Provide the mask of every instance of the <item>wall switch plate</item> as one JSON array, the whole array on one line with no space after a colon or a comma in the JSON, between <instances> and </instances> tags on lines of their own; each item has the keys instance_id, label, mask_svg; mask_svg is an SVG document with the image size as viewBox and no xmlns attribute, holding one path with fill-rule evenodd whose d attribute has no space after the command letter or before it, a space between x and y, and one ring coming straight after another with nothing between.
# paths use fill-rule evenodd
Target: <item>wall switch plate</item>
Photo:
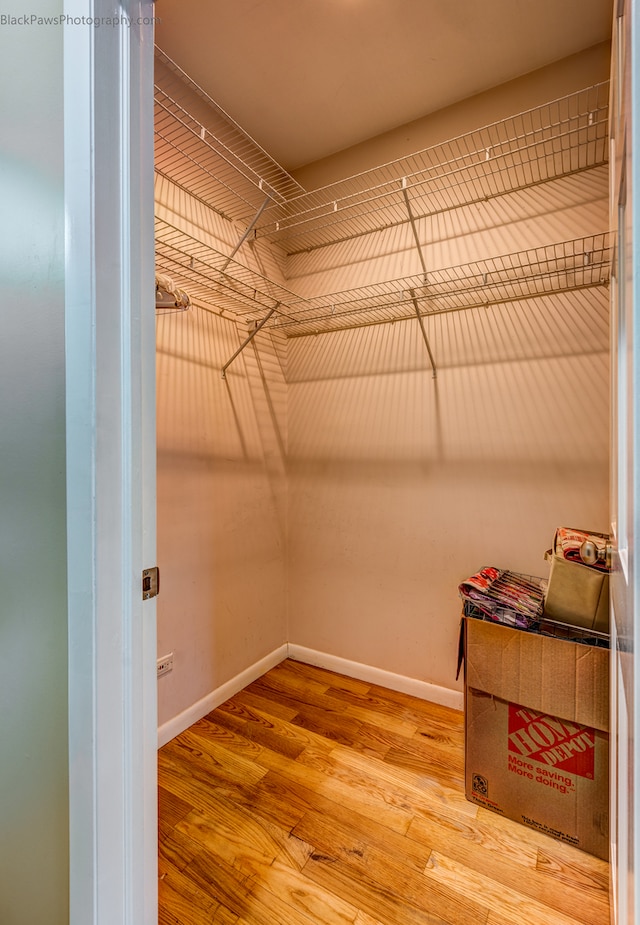
<instances>
[{"instance_id":1,"label":"wall switch plate","mask_svg":"<svg viewBox=\"0 0 640 925\"><path fill-rule=\"evenodd\" d=\"M173 670L173 652L157 659L157 676L159 677Z\"/></svg>"}]
</instances>

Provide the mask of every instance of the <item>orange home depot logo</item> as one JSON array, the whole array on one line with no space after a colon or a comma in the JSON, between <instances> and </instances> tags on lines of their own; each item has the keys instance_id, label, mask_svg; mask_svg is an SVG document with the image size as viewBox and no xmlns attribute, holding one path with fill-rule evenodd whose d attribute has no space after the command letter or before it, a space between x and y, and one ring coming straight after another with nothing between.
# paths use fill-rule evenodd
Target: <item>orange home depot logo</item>
<instances>
[{"instance_id":1,"label":"orange home depot logo","mask_svg":"<svg viewBox=\"0 0 640 925\"><path fill-rule=\"evenodd\" d=\"M593 779L594 773L595 745L595 731L590 728L532 711L515 704L509 704L508 737L508 748L510 752L530 761L585 778Z\"/></svg>"}]
</instances>

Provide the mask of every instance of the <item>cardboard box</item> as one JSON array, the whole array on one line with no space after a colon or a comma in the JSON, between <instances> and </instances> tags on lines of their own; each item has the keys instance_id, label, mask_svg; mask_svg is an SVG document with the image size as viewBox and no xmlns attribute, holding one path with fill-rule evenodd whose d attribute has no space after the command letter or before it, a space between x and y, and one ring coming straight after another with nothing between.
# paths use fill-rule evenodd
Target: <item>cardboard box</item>
<instances>
[{"instance_id":1,"label":"cardboard box","mask_svg":"<svg viewBox=\"0 0 640 925\"><path fill-rule=\"evenodd\" d=\"M464 617L465 693L465 792L468 800L604 859L609 858L609 736L608 650Z\"/></svg>"}]
</instances>

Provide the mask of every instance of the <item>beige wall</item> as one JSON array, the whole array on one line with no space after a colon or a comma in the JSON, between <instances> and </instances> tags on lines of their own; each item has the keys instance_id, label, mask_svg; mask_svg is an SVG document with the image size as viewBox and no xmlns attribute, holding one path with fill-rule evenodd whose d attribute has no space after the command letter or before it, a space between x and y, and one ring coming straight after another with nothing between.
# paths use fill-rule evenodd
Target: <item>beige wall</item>
<instances>
[{"instance_id":1,"label":"beige wall","mask_svg":"<svg viewBox=\"0 0 640 925\"><path fill-rule=\"evenodd\" d=\"M410 322L296 340L291 343L292 380L289 387L290 467L290 640L303 646L447 688L455 687L455 658L459 614L458 583L481 566L489 564L546 577L543 554L559 524L607 527L608 433L607 293L591 294L512 305L512 312L463 313L430 319L428 331L439 373L433 379L417 324ZM502 334L514 334L513 345L505 345Z\"/></svg>"},{"instance_id":2,"label":"beige wall","mask_svg":"<svg viewBox=\"0 0 640 925\"><path fill-rule=\"evenodd\" d=\"M542 556L559 524L608 528L608 290L602 288L429 318L426 327L439 373L434 380L417 322L404 322L288 341L290 514L289 523L290 640L295 644L448 688L455 688L456 643L460 609L457 586L464 577L488 564L542 576L548 571ZM427 271L607 231L607 169L600 169L417 222ZM286 267L291 288L310 296L422 272L410 227L404 226L290 258ZM482 95L487 108L502 105L505 89ZM470 121L457 124L460 131L476 126Z\"/></svg>"},{"instance_id":3,"label":"beige wall","mask_svg":"<svg viewBox=\"0 0 640 925\"><path fill-rule=\"evenodd\" d=\"M280 342L261 332L224 385L217 370L236 347L240 334L231 323L201 311L159 319L159 543L163 578L158 652L176 651L175 672L160 681L161 723L285 641L456 691L455 660L459 613L458 582L486 563L544 576L543 554L560 523L606 529L608 486L608 292L599 289L428 318L427 329L439 371L434 380L417 323L409 321ZM607 171L603 168L417 223L427 267L437 269L607 230ZM409 226L283 259L274 253L270 273L283 268L290 289L311 296L422 272ZM481 113L493 119L514 111L507 103L519 94L530 105L607 77L603 47L483 96ZM435 136L453 119L458 133L478 126L478 110L464 104L431 120ZM221 241L234 241L235 230L200 218L191 223ZM382 137L338 165L378 158L388 139ZM197 206L165 199L179 215Z\"/></svg>"},{"instance_id":4,"label":"beige wall","mask_svg":"<svg viewBox=\"0 0 640 925\"><path fill-rule=\"evenodd\" d=\"M247 335L247 325L216 314L215 307L194 306L189 312L157 315L157 393L158 557L162 578L162 592L158 599L158 656L174 652L174 670L158 680L159 722L161 726L284 643L287 639L285 570L286 550L286 501L284 458L286 450L286 391L283 372L273 339L267 334L260 335L229 368L224 381L220 370ZM157 214L217 248L238 239L237 229L163 180L157 183Z\"/></svg>"},{"instance_id":5,"label":"beige wall","mask_svg":"<svg viewBox=\"0 0 640 925\"><path fill-rule=\"evenodd\" d=\"M325 185L453 138L459 135L609 79L611 43L605 42L451 106L301 168L293 173L295 177L308 191Z\"/></svg>"}]
</instances>

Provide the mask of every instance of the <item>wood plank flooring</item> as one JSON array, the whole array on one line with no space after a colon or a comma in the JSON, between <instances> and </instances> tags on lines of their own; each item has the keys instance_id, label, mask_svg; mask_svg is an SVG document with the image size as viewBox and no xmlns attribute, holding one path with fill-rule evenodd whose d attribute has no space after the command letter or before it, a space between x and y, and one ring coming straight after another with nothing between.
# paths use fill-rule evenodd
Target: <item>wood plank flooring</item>
<instances>
[{"instance_id":1,"label":"wood plank flooring","mask_svg":"<svg viewBox=\"0 0 640 925\"><path fill-rule=\"evenodd\" d=\"M459 712L287 659L162 748L159 753L159 925L459 925L606 925L609 921L608 864L465 801L463 770L463 717Z\"/></svg>"}]
</instances>

